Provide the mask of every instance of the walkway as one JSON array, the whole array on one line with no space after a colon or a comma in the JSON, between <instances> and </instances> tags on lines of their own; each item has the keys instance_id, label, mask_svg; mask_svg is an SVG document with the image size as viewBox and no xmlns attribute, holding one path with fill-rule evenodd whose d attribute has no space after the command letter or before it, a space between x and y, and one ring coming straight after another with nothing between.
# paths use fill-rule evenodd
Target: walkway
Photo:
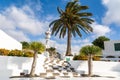
<instances>
[{"instance_id":1,"label":"walkway","mask_svg":"<svg viewBox=\"0 0 120 80\"><path fill-rule=\"evenodd\" d=\"M111 78L99 77L95 77L97 78L93 77L95 78L91 77L86 77L74 78L76 77L70 78L64 78L58 77L55 79L49 79L35 78L14 78L9 80L120 80L120 77L118 78L119 77L115 78Z\"/></svg>"}]
</instances>

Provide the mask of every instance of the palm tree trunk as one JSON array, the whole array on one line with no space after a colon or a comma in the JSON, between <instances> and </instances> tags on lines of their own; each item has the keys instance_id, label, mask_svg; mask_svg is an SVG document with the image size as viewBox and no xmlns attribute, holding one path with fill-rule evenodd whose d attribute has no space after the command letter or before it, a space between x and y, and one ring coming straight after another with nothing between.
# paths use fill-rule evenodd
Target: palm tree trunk
<instances>
[{"instance_id":1,"label":"palm tree trunk","mask_svg":"<svg viewBox=\"0 0 120 80\"><path fill-rule=\"evenodd\" d=\"M67 41L67 45L66 56L72 56L71 51L71 31L72 30L68 29L68 34Z\"/></svg>"},{"instance_id":2,"label":"palm tree trunk","mask_svg":"<svg viewBox=\"0 0 120 80\"><path fill-rule=\"evenodd\" d=\"M35 74L35 69L37 61L37 52L35 50L34 55L32 64L31 73L30 71L30 76L34 76Z\"/></svg>"},{"instance_id":3,"label":"palm tree trunk","mask_svg":"<svg viewBox=\"0 0 120 80\"><path fill-rule=\"evenodd\" d=\"M93 68L92 61L92 56L93 55L89 54L88 59L88 76L92 76L92 66Z\"/></svg>"}]
</instances>

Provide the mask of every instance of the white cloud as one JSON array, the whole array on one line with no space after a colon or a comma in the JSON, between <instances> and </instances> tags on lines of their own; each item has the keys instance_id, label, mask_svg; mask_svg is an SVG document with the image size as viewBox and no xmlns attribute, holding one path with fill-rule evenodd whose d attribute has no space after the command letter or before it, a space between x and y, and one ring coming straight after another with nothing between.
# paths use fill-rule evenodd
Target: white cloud
<instances>
[{"instance_id":1,"label":"white cloud","mask_svg":"<svg viewBox=\"0 0 120 80\"><path fill-rule=\"evenodd\" d=\"M28 41L29 43L30 39L26 36L28 35L26 35L21 31L8 30L7 29L7 33L10 33L8 34L15 38L17 38L18 41Z\"/></svg>"},{"instance_id":2,"label":"white cloud","mask_svg":"<svg viewBox=\"0 0 120 80\"><path fill-rule=\"evenodd\" d=\"M1 14L0 15L0 29L15 29L14 25L15 25L13 21L10 20L5 16ZM9 27L8 28L8 26L9 26Z\"/></svg>"},{"instance_id":3,"label":"white cloud","mask_svg":"<svg viewBox=\"0 0 120 80\"><path fill-rule=\"evenodd\" d=\"M12 6L8 8L7 9L0 13L0 29L4 30L5 32L19 41L23 41L24 39L24 41L29 40L27 41L31 40L27 37L27 34L36 36L38 35L45 34L43 33L47 30L49 22L46 20L47 21L42 20L38 20L36 17L35 15L34 17L34 12L28 7L30 6L23 6L22 8L18 8L14 6ZM16 34L13 34L14 33Z\"/></svg>"},{"instance_id":4,"label":"white cloud","mask_svg":"<svg viewBox=\"0 0 120 80\"><path fill-rule=\"evenodd\" d=\"M46 20L51 22L52 21L58 19L59 19L59 17L54 15L47 15L46 18Z\"/></svg>"},{"instance_id":5,"label":"white cloud","mask_svg":"<svg viewBox=\"0 0 120 80\"><path fill-rule=\"evenodd\" d=\"M89 45L91 45L90 38L88 38L81 40L76 40L75 43L76 41L76 45L72 45L72 53L74 54L75 53L79 54L80 49L84 46ZM75 41L73 41L73 42L74 42Z\"/></svg>"},{"instance_id":6,"label":"white cloud","mask_svg":"<svg viewBox=\"0 0 120 80\"><path fill-rule=\"evenodd\" d=\"M12 7L6 10L6 12L7 15L6 16L11 20L15 22L15 26L26 32L30 33L34 35L39 35L43 33L45 31L43 27L47 26L44 24L47 24L43 22L36 19L36 17L32 16L32 17L24 12L24 10L14 7Z\"/></svg>"},{"instance_id":7,"label":"white cloud","mask_svg":"<svg viewBox=\"0 0 120 80\"><path fill-rule=\"evenodd\" d=\"M110 24L114 23L118 25L120 25L120 16L119 18L120 11L119 6L120 8L120 0L109 0L105 1L107 0L102 0L103 2L103 6L104 4L107 9L107 11L102 21L103 21L104 24Z\"/></svg>"},{"instance_id":8,"label":"white cloud","mask_svg":"<svg viewBox=\"0 0 120 80\"><path fill-rule=\"evenodd\" d=\"M81 47L82 46L75 45L73 46L72 47L72 52L73 56L74 54L78 54Z\"/></svg>"},{"instance_id":9,"label":"white cloud","mask_svg":"<svg viewBox=\"0 0 120 80\"><path fill-rule=\"evenodd\" d=\"M73 39L72 42L74 44L78 44L90 42L91 41L87 38L85 39Z\"/></svg>"},{"instance_id":10,"label":"white cloud","mask_svg":"<svg viewBox=\"0 0 120 80\"><path fill-rule=\"evenodd\" d=\"M93 35L96 37L100 36L104 36L109 33L110 33L111 30L108 26L102 25L95 23L93 25L92 23L93 31Z\"/></svg>"},{"instance_id":11,"label":"white cloud","mask_svg":"<svg viewBox=\"0 0 120 80\"><path fill-rule=\"evenodd\" d=\"M102 3L106 5L107 4L108 4L110 0L102 0Z\"/></svg>"},{"instance_id":12,"label":"white cloud","mask_svg":"<svg viewBox=\"0 0 120 80\"><path fill-rule=\"evenodd\" d=\"M22 7L22 10L28 14L35 16L33 15L35 15L33 11L29 6L26 5Z\"/></svg>"},{"instance_id":13,"label":"white cloud","mask_svg":"<svg viewBox=\"0 0 120 80\"><path fill-rule=\"evenodd\" d=\"M41 12L42 10L42 4L40 0L33 0L35 1L31 0L25 0L26 4L36 11L37 11Z\"/></svg>"}]
</instances>

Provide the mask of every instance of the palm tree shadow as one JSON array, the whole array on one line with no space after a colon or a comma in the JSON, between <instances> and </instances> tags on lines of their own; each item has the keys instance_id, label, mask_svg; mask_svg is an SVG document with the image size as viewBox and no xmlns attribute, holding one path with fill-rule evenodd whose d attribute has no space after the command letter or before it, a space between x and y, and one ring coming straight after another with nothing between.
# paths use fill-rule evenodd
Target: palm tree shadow
<instances>
[{"instance_id":1,"label":"palm tree shadow","mask_svg":"<svg viewBox=\"0 0 120 80\"><path fill-rule=\"evenodd\" d=\"M79 71L80 66L82 66L85 62L88 63L85 61L76 61L78 60L72 62L71 60L70 64L73 65L75 65L74 68L76 70L79 72L83 72L80 70Z\"/></svg>"}]
</instances>

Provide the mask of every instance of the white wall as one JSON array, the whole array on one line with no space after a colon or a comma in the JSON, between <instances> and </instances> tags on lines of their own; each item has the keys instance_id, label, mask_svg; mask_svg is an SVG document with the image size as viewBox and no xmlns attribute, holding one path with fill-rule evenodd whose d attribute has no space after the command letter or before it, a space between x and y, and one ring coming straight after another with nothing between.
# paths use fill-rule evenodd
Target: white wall
<instances>
[{"instance_id":1,"label":"white wall","mask_svg":"<svg viewBox=\"0 0 120 80\"><path fill-rule=\"evenodd\" d=\"M28 74L30 72L32 61L33 58L19 57L4 56L0 56L0 79L5 80L9 80L9 77L12 76L19 76L21 71L22 73L24 70L28 70ZM45 72L44 71L43 65L45 58L43 55L39 55L37 59L37 64L35 73L38 74L41 72Z\"/></svg>"},{"instance_id":2,"label":"white wall","mask_svg":"<svg viewBox=\"0 0 120 80\"><path fill-rule=\"evenodd\" d=\"M11 37L1 30L0 31L0 48L4 48L10 50L15 49L22 50L22 44L16 40Z\"/></svg>"},{"instance_id":3,"label":"white wall","mask_svg":"<svg viewBox=\"0 0 120 80\"><path fill-rule=\"evenodd\" d=\"M104 75L109 76L120 76L120 62L112 62L98 61L93 61L93 74L96 74L106 76ZM79 61L75 60L77 61L70 61L70 63L78 72L82 73L84 71L86 73L88 73L88 62L86 61Z\"/></svg>"},{"instance_id":4,"label":"white wall","mask_svg":"<svg viewBox=\"0 0 120 80\"><path fill-rule=\"evenodd\" d=\"M23 70L28 70L29 73L30 71L32 62L32 58L20 57L16 57L4 56L0 56L0 79L5 80L9 80L9 77L12 76L17 76L21 74L19 73L25 71ZM98 61L94 61L93 68L93 73L101 75L114 76L120 76L120 62L110 62ZM86 74L88 69L87 62L87 61L70 61L71 64L78 72L85 71ZM43 55L39 55L37 59L36 74L40 74L38 73L43 72L45 71L43 67L44 62L45 58Z\"/></svg>"}]
</instances>

